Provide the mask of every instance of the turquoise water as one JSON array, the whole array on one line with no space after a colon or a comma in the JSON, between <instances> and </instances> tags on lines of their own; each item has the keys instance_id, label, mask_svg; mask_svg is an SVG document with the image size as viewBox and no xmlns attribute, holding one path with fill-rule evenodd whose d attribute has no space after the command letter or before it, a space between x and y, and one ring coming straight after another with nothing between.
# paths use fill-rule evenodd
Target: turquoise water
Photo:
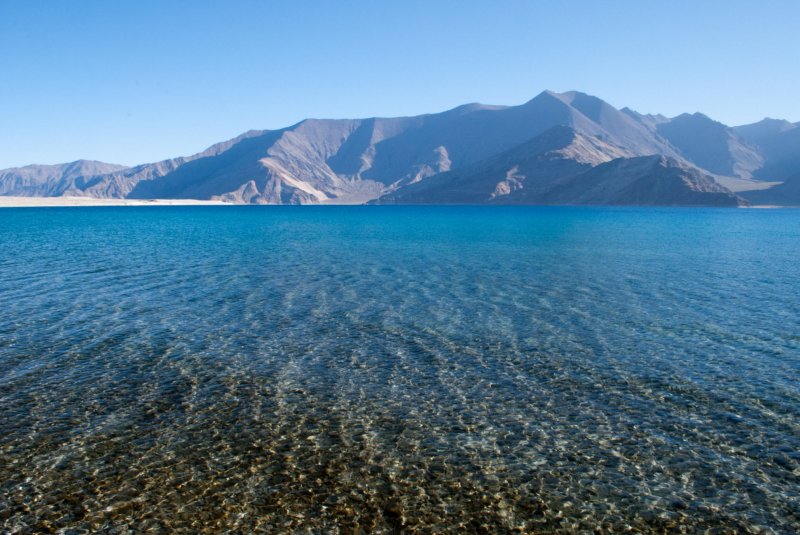
<instances>
[{"instance_id":1,"label":"turquoise water","mask_svg":"<svg viewBox=\"0 0 800 535\"><path fill-rule=\"evenodd\" d=\"M800 530L800 214L790 210L407 207L126 207L122 208L4 209L0 220L0 532L212 532L439 533L448 532L701 531L791 533Z\"/></svg>"}]
</instances>

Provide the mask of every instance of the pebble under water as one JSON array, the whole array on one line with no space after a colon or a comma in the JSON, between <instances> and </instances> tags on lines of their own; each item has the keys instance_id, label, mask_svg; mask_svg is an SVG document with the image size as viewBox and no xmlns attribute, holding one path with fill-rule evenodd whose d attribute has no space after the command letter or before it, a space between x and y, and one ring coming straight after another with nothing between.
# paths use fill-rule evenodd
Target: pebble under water
<instances>
[{"instance_id":1,"label":"pebble under water","mask_svg":"<svg viewBox=\"0 0 800 535\"><path fill-rule=\"evenodd\" d=\"M0 212L0 533L526 533L619 532L797 533L800 526L800 212L793 210L443 207L126 207L106 208L7 209Z\"/></svg>"}]
</instances>

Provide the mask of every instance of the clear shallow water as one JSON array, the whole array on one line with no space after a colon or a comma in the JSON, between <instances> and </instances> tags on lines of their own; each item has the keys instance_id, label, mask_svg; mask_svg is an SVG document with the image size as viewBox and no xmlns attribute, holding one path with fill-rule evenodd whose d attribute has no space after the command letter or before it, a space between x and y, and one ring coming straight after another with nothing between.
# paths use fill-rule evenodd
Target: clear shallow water
<instances>
[{"instance_id":1,"label":"clear shallow water","mask_svg":"<svg viewBox=\"0 0 800 535\"><path fill-rule=\"evenodd\" d=\"M723 531L790 533L800 530L800 212L779 210L337 207L149 207L139 208L7 209L0 219L0 532L242 532L422 532Z\"/></svg>"}]
</instances>

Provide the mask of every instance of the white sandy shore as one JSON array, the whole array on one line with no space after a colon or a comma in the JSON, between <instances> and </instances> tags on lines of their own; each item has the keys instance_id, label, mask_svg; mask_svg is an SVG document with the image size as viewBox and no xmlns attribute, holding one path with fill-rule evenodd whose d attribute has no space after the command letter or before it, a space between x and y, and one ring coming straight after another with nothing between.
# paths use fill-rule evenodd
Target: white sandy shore
<instances>
[{"instance_id":1,"label":"white sandy shore","mask_svg":"<svg viewBox=\"0 0 800 535\"><path fill-rule=\"evenodd\" d=\"M236 205L236 203L212 200L180 199L105 199L85 197L34 197L4 196L0 195L0 208L29 207L77 207L100 206L189 206L193 205L206 206ZM786 208L786 206L764 205L752 205L739 208L759 209ZM320 203L324 204L341 204L339 203Z\"/></svg>"},{"instance_id":2,"label":"white sandy shore","mask_svg":"<svg viewBox=\"0 0 800 535\"><path fill-rule=\"evenodd\" d=\"M187 199L103 199L84 197L30 197L0 196L0 208L23 207L70 207L93 206L176 206L199 205L228 205L233 204L228 202Z\"/></svg>"}]
</instances>

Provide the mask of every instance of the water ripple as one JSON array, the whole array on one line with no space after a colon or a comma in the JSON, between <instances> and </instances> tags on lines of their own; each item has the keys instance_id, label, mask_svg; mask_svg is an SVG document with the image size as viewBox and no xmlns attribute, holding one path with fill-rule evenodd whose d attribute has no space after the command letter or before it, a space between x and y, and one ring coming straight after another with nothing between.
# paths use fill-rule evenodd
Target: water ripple
<instances>
[{"instance_id":1,"label":"water ripple","mask_svg":"<svg viewBox=\"0 0 800 535\"><path fill-rule=\"evenodd\" d=\"M0 214L0 532L260 532L698 532L796 533L800 528L800 347L799 326L800 222L795 211L506 208L152 207L6 210Z\"/></svg>"}]
</instances>

